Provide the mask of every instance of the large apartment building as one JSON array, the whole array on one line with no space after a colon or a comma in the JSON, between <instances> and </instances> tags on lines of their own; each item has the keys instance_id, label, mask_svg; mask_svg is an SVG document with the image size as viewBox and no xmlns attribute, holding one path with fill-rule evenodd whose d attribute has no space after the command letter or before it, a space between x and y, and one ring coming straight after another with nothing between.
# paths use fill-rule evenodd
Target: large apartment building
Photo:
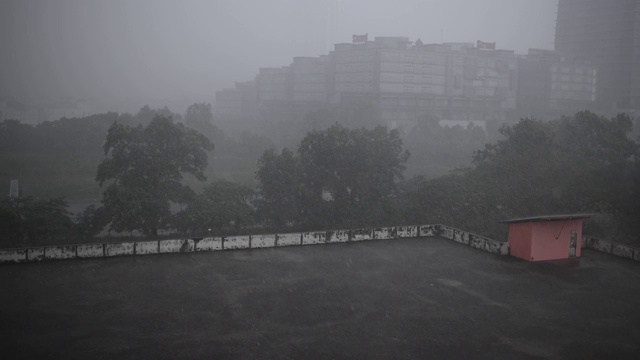
<instances>
[{"instance_id":1,"label":"large apartment building","mask_svg":"<svg viewBox=\"0 0 640 360\"><path fill-rule=\"evenodd\" d=\"M637 111L640 107L640 0L559 0L555 40L555 49L563 56L571 60L588 60L598 67L598 82L597 101L598 107L602 112L613 113L624 111Z\"/></svg>"}]
</instances>

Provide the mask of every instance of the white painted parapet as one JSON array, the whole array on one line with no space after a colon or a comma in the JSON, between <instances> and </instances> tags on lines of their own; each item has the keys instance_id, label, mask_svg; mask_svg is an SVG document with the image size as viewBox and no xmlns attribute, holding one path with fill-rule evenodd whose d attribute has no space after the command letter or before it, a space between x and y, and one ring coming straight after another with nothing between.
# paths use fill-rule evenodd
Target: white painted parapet
<instances>
[{"instance_id":1,"label":"white painted parapet","mask_svg":"<svg viewBox=\"0 0 640 360\"><path fill-rule=\"evenodd\" d=\"M95 258L104 256L104 244L85 244L81 245L76 245L77 258Z\"/></svg>"},{"instance_id":2,"label":"white painted parapet","mask_svg":"<svg viewBox=\"0 0 640 360\"><path fill-rule=\"evenodd\" d=\"M27 249L8 249L6 250L0 250L0 263L19 263L27 261Z\"/></svg>"},{"instance_id":3,"label":"white painted parapet","mask_svg":"<svg viewBox=\"0 0 640 360\"><path fill-rule=\"evenodd\" d=\"M188 239L174 239L170 240L159 240L159 253L167 253L188 252L194 252L194 240Z\"/></svg>"},{"instance_id":4,"label":"white painted parapet","mask_svg":"<svg viewBox=\"0 0 640 360\"><path fill-rule=\"evenodd\" d=\"M302 244L305 245L311 245L323 243L326 243L326 232L308 232L302 234Z\"/></svg>"},{"instance_id":5,"label":"white painted parapet","mask_svg":"<svg viewBox=\"0 0 640 360\"><path fill-rule=\"evenodd\" d=\"M133 242L127 242L123 243L110 243L104 244L104 256L107 257L119 256L130 255L134 255L135 243Z\"/></svg>"},{"instance_id":6,"label":"white painted parapet","mask_svg":"<svg viewBox=\"0 0 640 360\"><path fill-rule=\"evenodd\" d=\"M135 242L135 253L136 255L140 255L157 254L160 252L159 247L159 241L138 241L140 242Z\"/></svg>"},{"instance_id":7,"label":"white painted parapet","mask_svg":"<svg viewBox=\"0 0 640 360\"><path fill-rule=\"evenodd\" d=\"M396 227L386 227L384 228L374 228L373 231L373 239L380 240L389 239L393 239L397 237Z\"/></svg>"},{"instance_id":8,"label":"white painted parapet","mask_svg":"<svg viewBox=\"0 0 640 360\"><path fill-rule=\"evenodd\" d=\"M275 247L276 243L276 236L278 236L274 234L271 234L267 235L252 235L251 238L251 248L258 248Z\"/></svg>"},{"instance_id":9,"label":"white painted parapet","mask_svg":"<svg viewBox=\"0 0 640 360\"><path fill-rule=\"evenodd\" d=\"M419 236L422 237L431 237L438 236L438 235L440 231L440 225L422 225L420 226L419 227Z\"/></svg>"},{"instance_id":10,"label":"white painted parapet","mask_svg":"<svg viewBox=\"0 0 640 360\"><path fill-rule=\"evenodd\" d=\"M336 230L334 231L327 231L326 234L326 242L329 243L339 243L348 242L349 240L349 230Z\"/></svg>"},{"instance_id":11,"label":"white painted parapet","mask_svg":"<svg viewBox=\"0 0 640 360\"><path fill-rule=\"evenodd\" d=\"M223 249L227 250L236 249L245 249L250 247L250 236L235 236L227 237L223 238Z\"/></svg>"},{"instance_id":12,"label":"white painted parapet","mask_svg":"<svg viewBox=\"0 0 640 360\"><path fill-rule=\"evenodd\" d=\"M300 233L290 233L288 234L277 234L277 240L276 245L279 246L287 246L302 245L302 234Z\"/></svg>"},{"instance_id":13,"label":"white painted parapet","mask_svg":"<svg viewBox=\"0 0 640 360\"><path fill-rule=\"evenodd\" d=\"M42 261L46 258L44 258L45 248L43 247L39 247L37 248L31 248L27 249L27 261L30 262L37 262Z\"/></svg>"},{"instance_id":14,"label":"white painted parapet","mask_svg":"<svg viewBox=\"0 0 640 360\"><path fill-rule=\"evenodd\" d=\"M64 246L56 246L46 247L44 252L44 256L46 260L58 259L70 259L76 257L76 245L66 245Z\"/></svg>"},{"instance_id":15,"label":"white painted parapet","mask_svg":"<svg viewBox=\"0 0 640 360\"><path fill-rule=\"evenodd\" d=\"M408 238L417 237L418 235L418 226L413 225L415 226L399 226L395 229L397 229L397 238Z\"/></svg>"},{"instance_id":16,"label":"white painted parapet","mask_svg":"<svg viewBox=\"0 0 640 360\"><path fill-rule=\"evenodd\" d=\"M373 229L369 228L364 228L366 229L355 229L350 231L350 241L355 241L372 240L373 238Z\"/></svg>"},{"instance_id":17,"label":"white painted parapet","mask_svg":"<svg viewBox=\"0 0 640 360\"><path fill-rule=\"evenodd\" d=\"M215 251L223 249L222 242L222 237L210 237L208 238L204 238L200 240L195 241L194 247L196 251Z\"/></svg>"},{"instance_id":18,"label":"white painted parapet","mask_svg":"<svg viewBox=\"0 0 640 360\"><path fill-rule=\"evenodd\" d=\"M612 241L605 240L592 237L586 236L583 241L586 245L584 246L588 249L591 249L597 251L607 253L616 256L640 262L640 247L636 247Z\"/></svg>"}]
</instances>

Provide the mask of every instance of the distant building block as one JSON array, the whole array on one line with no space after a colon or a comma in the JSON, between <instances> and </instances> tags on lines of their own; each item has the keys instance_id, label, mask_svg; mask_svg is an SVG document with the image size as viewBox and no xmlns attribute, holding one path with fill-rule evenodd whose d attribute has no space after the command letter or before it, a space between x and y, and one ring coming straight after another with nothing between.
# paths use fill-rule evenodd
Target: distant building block
<instances>
[{"instance_id":1,"label":"distant building block","mask_svg":"<svg viewBox=\"0 0 640 360\"><path fill-rule=\"evenodd\" d=\"M103 244L86 244L82 245L77 245L77 258L92 258L103 257L104 253Z\"/></svg>"},{"instance_id":2,"label":"distant building block","mask_svg":"<svg viewBox=\"0 0 640 360\"><path fill-rule=\"evenodd\" d=\"M214 238L204 238L198 241L196 241L194 247L196 252L197 251L211 251L222 250L222 238L220 237L216 237Z\"/></svg>"},{"instance_id":3,"label":"distant building block","mask_svg":"<svg viewBox=\"0 0 640 360\"><path fill-rule=\"evenodd\" d=\"M135 242L126 242L124 243L116 243L104 244L104 256L110 257L115 256L134 255L134 248Z\"/></svg>"},{"instance_id":4,"label":"distant building block","mask_svg":"<svg viewBox=\"0 0 640 360\"><path fill-rule=\"evenodd\" d=\"M37 262L41 261L45 259L44 255L45 251L45 247L40 247L38 248L31 248L27 249L27 261L32 262Z\"/></svg>"},{"instance_id":5,"label":"distant building block","mask_svg":"<svg viewBox=\"0 0 640 360\"><path fill-rule=\"evenodd\" d=\"M374 228L373 231L373 238L376 239L393 239L397 237L396 227L386 227L384 228Z\"/></svg>"},{"instance_id":6,"label":"distant building block","mask_svg":"<svg viewBox=\"0 0 640 360\"><path fill-rule=\"evenodd\" d=\"M52 259L70 259L76 257L76 251L75 246L72 245L68 246L54 246L45 248L45 259L49 260Z\"/></svg>"},{"instance_id":7,"label":"distant building block","mask_svg":"<svg viewBox=\"0 0 640 360\"><path fill-rule=\"evenodd\" d=\"M416 226L398 226L397 229L397 237L400 238L408 238L417 237L418 235L418 227Z\"/></svg>"},{"instance_id":8,"label":"distant building block","mask_svg":"<svg viewBox=\"0 0 640 360\"><path fill-rule=\"evenodd\" d=\"M191 252L194 251L194 241L190 239L174 239L170 240L159 240L159 252L162 253Z\"/></svg>"},{"instance_id":9,"label":"distant building block","mask_svg":"<svg viewBox=\"0 0 640 360\"><path fill-rule=\"evenodd\" d=\"M329 243L337 243L348 242L349 238L349 231L347 230L338 230L334 231L327 231L326 236L326 242Z\"/></svg>"},{"instance_id":10,"label":"distant building block","mask_svg":"<svg viewBox=\"0 0 640 360\"><path fill-rule=\"evenodd\" d=\"M326 241L326 232L310 232L306 233L302 233L302 241L303 245L309 245L321 243L325 243Z\"/></svg>"},{"instance_id":11,"label":"distant building block","mask_svg":"<svg viewBox=\"0 0 640 360\"><path fill-rule=\"evenodd\" d=\"M0 263L19 263L27 261L27 253L26 249L10 249L8 250L0 250Z\"/></svg>"},{"instance_id":12,"label":"distant building block","mask_svg":"<svg viewBox=\"0 0 640 360\"><path fill-rule=\"evenodd\" d=\"M277 234L277 246L286 246L301 245L302 239L302 235L299 233L292 233L288 234Z\"/></svg>"},{"instance_id":13,"label":"distant building block","mask_svg":"<svg viewBox=\"0 0 640 360\"><path fill-rule=\"evenodd\" d=\"M351 241L356 241L371 240L373 237L373 230L369 228L365 229L357 229L351 230Z\"/></svg>"},{"instance_id":14,"label":"distant building block","mask_svg":"<svg viewBox=\"0 0 640 360\"><path fill-rule=\"evenodd\" d=\"M251 238L251 248L261 248L274 247L276 244L276 235L274 234L269 234L267 235L252 235Z\"/></svg>"},{"instance_id":15,"label":"distant building block","mask_svg":"<svg viewBox=\"0 0 640 360\"><path fill-rule=\"evenodd\" d=\"M233 236L231 237L225 237L223 241L223 248L226 249L245 249L250 247L250 240L249 236Z\"/></svg>"},{"instance_id":16,"label":"distant building block","mask_svg":"<svg viewBox=\"0 0 640 360\"><path fill-rule=\"evenodd\" d=\"M159 254L159 245L158 241L141 241L135 243L135 253L138 255Z\"/></svg>"},{"instance_id":17,"label":"distant building block","mask_svg":"<svg viewBox=\"0 0 640 360\"><path fill-rule=\"evenodd\" d=\"M576 214L574 215L555 215L524 218L508 220L503 222L508 224L508 237L510 255L529 261L540 261L573 258L581 256L582 229L583 221L591 215Z\"/></svg>"}]
</instances>

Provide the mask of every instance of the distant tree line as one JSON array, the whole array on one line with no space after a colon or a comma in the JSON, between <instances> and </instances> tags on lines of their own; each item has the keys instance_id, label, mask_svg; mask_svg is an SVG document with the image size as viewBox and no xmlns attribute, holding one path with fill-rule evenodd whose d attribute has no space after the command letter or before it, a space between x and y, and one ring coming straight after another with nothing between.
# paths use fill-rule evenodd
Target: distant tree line
<instances>
[{"instance_id":1,"label":"distant tree line","mask_svg":"<svg viewBox=\"0 0 640 360\"><path fill-rule=\"evenodd\" d=\"M308 132L293 148L266 148L254 163L255 187L229 180L206 180L208 165L216 138L225 143L224 135L211 123L210 110L205 104L194 104L186 114L191 121L178 121L170 114L141 112L145 121L132 121L131 117L112 114L113 119L100 142L102 149L95 179L102 187L102 206L90 206L81 213L70 216L61 198L45 200L29 197L4 200L0 206L0 225L3 235L2 244L49 243L88 240L105 229L119 233L133 231L150 238L169 233L196 237L274 231L278 232L391 225L405 223L444 223L499 239L505 239L506 227L498 222L512 217L564 213L595 213L595 218L588 222L588 233L632 241L639 232L640 167L638 163L638 142L629 138L633 124L625 114L609 119L585 111L550 122L527 119L500 129L501 140L481 145L487 134L478 128L441 128L433 121L426 121L405 138L412 155L406 151L400 131L383 128L349 128L337 123ZM412 157L424 157L437 152L452 158L441 165L455 168L444 176L414 176L405 180L403 175ZM455 146L442 140L446 136L468 140L460 147L473 162L466 166L456 153L447 155L446 146ZM2 125L28 132L36 130L6 120ZM0 126L0 137L8 135Z\"/></svg>"}]
</instances>

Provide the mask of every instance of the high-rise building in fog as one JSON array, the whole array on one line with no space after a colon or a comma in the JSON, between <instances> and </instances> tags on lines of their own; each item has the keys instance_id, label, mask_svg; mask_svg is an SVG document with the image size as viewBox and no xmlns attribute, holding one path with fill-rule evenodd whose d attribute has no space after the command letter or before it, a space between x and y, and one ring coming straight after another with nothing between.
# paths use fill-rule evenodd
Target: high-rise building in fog
<instances>
[{"instance_id":1,"label":"high-rise building in fog","mask_svg":"<svg viewBox=\"0 0 640 360\"><path fill-rule=\"evenodd\" d=\"M570 60L587 60L598 67L598 85L597 102L600 109L605 112L614 112L640 109L640 0L559 0L555 40L555 48L564 57Z\"/></svg>"}]
</instances>

